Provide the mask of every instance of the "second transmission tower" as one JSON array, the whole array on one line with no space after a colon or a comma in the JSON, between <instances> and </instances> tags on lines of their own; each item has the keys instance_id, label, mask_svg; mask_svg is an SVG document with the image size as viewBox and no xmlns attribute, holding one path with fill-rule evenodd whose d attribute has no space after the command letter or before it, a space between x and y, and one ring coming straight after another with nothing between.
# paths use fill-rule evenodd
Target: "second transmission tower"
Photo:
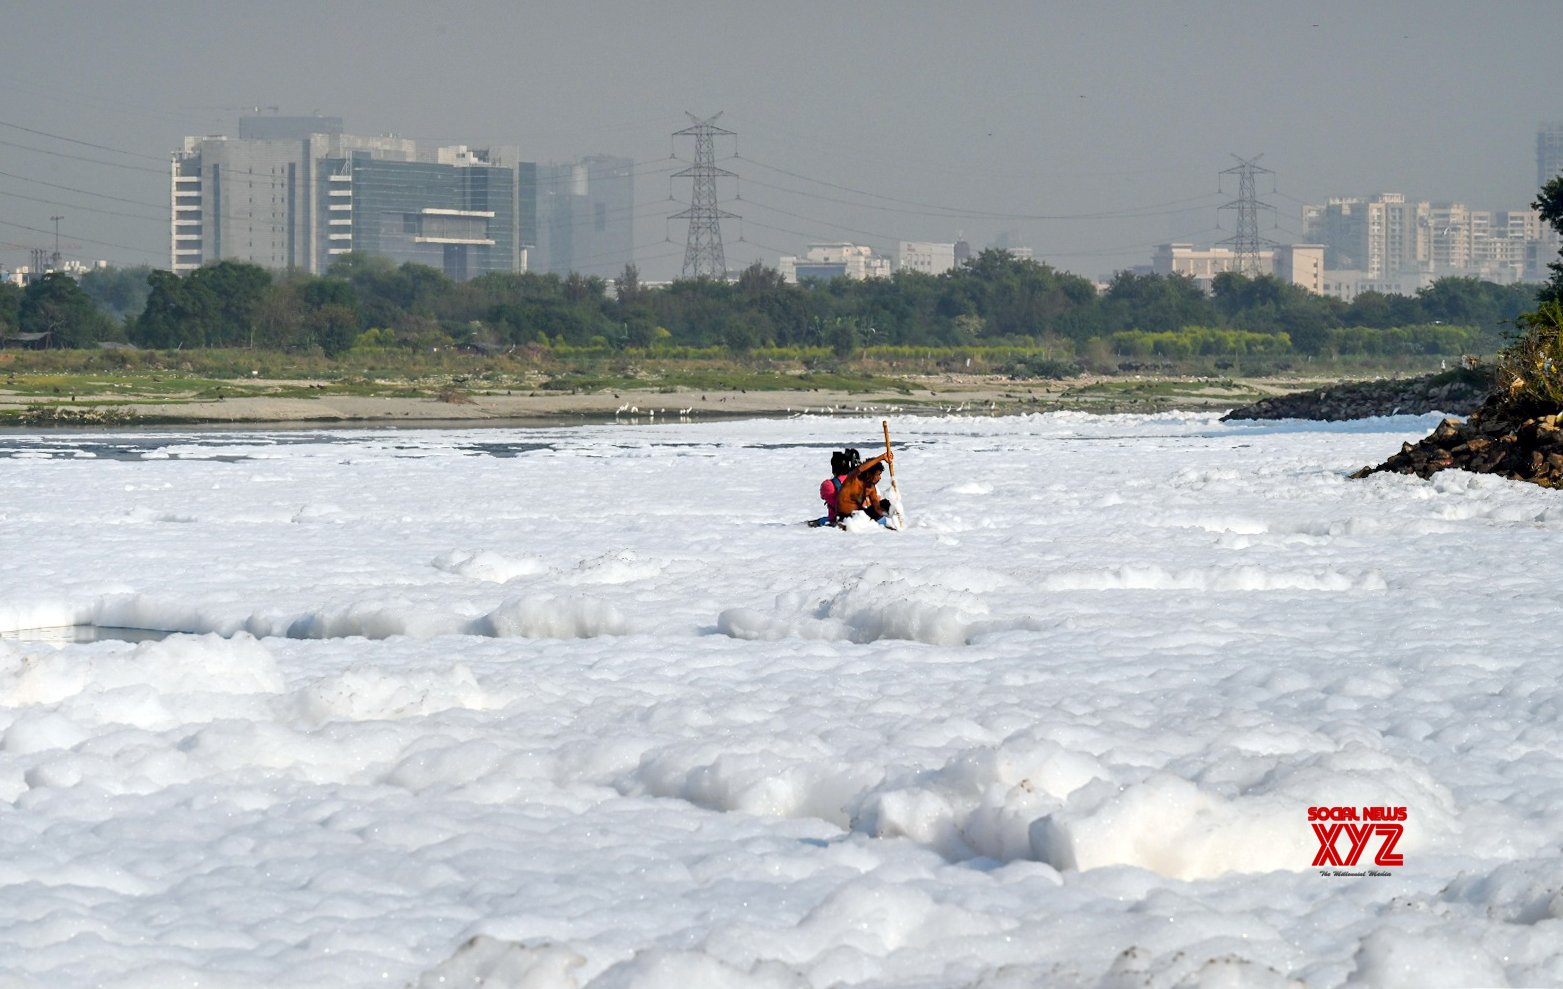
<instances>
[{"instance_id":1,"label":"second transmission tower","mask_svg":"<svg viewBox=\"0 0 1563 989\"><path fill-rule=\"evenodd\" d=\"M689 224L682 274L685 278L708 278L725 281L726 270L720 223L722 219L739 218L737 214L722 210L718 205L716 179L723 177L736 177L736 173L717 167L713 139L718 136L735 136L735 132L715 126L715 121L721 116L720 112L703 120L687 113L693 122L692 126L674 133L673 137L694 136L696 146L693 166L675 173L673 177L688 177L693 179L693 189L689 207L669 218L688 218Z\"/></svg>"},{"instance_id":2,"label":"second transmission tower","mask_svg":"<svg viewBox=\"0 0 1563 989\"><path fill-rule=\"evenodd\" d=\"M1255 188L1255 177L1259 174L1275 174L1272 170L1256 165L1261 155L1246 160L1233 154L1238 164L1218 174L1223 175L1237 175L1239 187L1237 198L1218 209L1237 211L1237 222L1235 235L1218 243L1224 246L1230 246L1235 255L1235 272L1252 277L1262 274L1260 259L1261 249L1274 245L1259 236L1258 213L1260 209L1274 209L1269 204L1259 201Z\"/></svg>"}]
</instances>

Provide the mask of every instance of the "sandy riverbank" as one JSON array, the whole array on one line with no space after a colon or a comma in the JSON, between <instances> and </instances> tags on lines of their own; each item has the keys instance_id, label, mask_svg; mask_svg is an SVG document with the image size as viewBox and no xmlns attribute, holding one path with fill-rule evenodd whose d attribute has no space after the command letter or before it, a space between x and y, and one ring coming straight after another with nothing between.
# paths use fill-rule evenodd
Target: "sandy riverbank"
<instances>
[{"instance_id":1,"label":"sandy riverbank","mask_svg":"<svg viewBox=\"0 0 1563 989\"><path fill-rule=\"evenodd\" d=\"M937 379L907 380L904 387L871 392L805 391L658 391L608 390L590 393L521 392L461 394L455 398L354 396L325 393L309 397L237 396L218 399L136 396L122 403L105 403L99 398L40 403L37 398L0 393L0 408L53 409L49 421L32 420L31 425L103 423L117 425L156 424L375 424L426 424L492 425L610 419L667 420L818 414L984 414L1083 408L1111 412L1234 407L1261 395L1276 394L1305 387L1297 381L1183 382L1178 394L1089 395L1090 381L1020 382L1000 378L945 376Z\"/></svg>"}]
</instances>

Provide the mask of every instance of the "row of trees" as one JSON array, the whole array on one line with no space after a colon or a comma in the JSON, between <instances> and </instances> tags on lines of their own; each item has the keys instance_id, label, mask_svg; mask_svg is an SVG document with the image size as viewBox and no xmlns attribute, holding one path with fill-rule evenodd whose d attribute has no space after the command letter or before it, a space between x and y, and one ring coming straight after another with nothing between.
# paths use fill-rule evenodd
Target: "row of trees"
<instances>
[{"instance_id":1,"label":"row of trees","mask_svg":"<svg viewBox=\"0 0 1563 989\"><path fill-rule=\"evenodd\" d=\"M57 346L88 346L107 339L156 348L204 347L317 348L334 355L356 345L420 348L476 343L502 347L532 343L644 348L661 343L702 347L720 345L741 353L760 346L830 347L843 356L867 345L1082 344L1201 329L1216 333L1258 334L1273 340L1243 345L1254 352L1290 349L1312 355L1351 346L1376 347L1372 331L1436 325L1471 327L1476 339L1492 346L1534 301L1535 286L1502 286L1466 278L1444 278L1412 296L1361 295L1349 305L1270 278L1220 274L1209 294L1186 277L1119 273L1102 292L1084 278L990 249L944 275L901 272L889 279L789 285L777 271L755 264L730 283L691 279L651 289L629 265L612 287L595 277L492 273L458 284L432 268L364 255L347 254L324 276L272 273L243 261L218 261L184 276L148 269L90 273L79 282L51 275L23 290L0 286L0 333L50 332ZM1472 339L1424 332L1412 346L1465 346Z\"/></svg>"}]
</instances>

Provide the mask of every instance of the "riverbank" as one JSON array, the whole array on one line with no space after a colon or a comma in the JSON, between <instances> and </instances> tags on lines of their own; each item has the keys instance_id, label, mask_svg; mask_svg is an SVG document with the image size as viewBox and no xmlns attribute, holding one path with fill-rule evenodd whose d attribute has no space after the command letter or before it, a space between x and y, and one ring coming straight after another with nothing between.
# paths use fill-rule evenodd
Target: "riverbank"
<instances>
[{"instance_id":1,"label":"riverbank","mask_svg":"<svg viewBox=\"0 0 1563 989\"><path fill-rule=\"evenodd\" d=\"M342 394L325 382L289 382L286 394L254 394L265 382L245 382L251 393L139 393L43 396L0 389L0 425L27 427L98 425L124 426L178 424L419 424L496 425L607 419L689 420L810 414L1011 414L1069 409L1108 413L1228 409L1270 396L1315 386L1317 381L1301 379L1216 379L1148 376L1085 377L1056 381L1020 381L988 375L944 375L900 378L890 387L861 390L813 389L603 389L586 392L445 389L435 394Z\"/></svg>"}]
</instances>

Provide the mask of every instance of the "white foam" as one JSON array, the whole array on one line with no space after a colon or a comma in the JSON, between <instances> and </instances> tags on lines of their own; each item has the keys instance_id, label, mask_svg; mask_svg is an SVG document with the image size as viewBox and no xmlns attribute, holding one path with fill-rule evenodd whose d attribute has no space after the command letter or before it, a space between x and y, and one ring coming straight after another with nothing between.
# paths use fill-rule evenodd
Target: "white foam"
<instances>
[{"instance_id":1,"label":"white foam","mask_svg":"<svg viewBox=\"0 0 1563 989\"><path fill-rule=\"evenodd\" d=\"M1214 415L1060 416L925 418L900 424L903 480L919 491L913 528L853 538L806 529L824 449L877 436L880 417L485 432L516 456L475 455L469 433L369 431L168 437L164 460L73 459L88 437L4 437L48 450L0 474L7 566L0 571L0 630L59 625L174 630L163 642L0 640L0 880L1 985L426 985L475 980L524 985L1146 987L1555 982L1563 764L1551 612L1522 602L1563 576L1544 544L1560 515L1558 493L1490 478L1346 478L1431 427L1419 417L1353 424L1224 425ZM1384 877L1319 875L1309 806L1406 807L1400 865ZM726 509L691 522L688 490L722 490ZM540 504L523 492L567 489L579 496Z\"/></svg>"}]
</instances>

